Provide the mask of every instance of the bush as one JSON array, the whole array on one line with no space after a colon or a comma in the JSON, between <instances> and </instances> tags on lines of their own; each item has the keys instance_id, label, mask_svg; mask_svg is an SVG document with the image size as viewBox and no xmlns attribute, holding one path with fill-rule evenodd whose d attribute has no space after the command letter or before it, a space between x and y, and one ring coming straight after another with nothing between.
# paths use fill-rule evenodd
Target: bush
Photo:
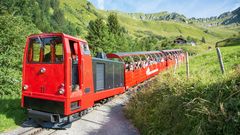
<instances>
[{"instance_id":1,"label":"bush","mask_svg":"<svg viewBox=\"0 0 240 135\"><path fill-rule=\"evenodd\" d=\"M1 29L0 36L0 66L1 64L0 71L0 96L5 95L11 95L18 94L20 93L21 79L21 68L23 52L24 46L25 46L26 36L31 34L34 33L39 33L39 29L38 31L33 24L29 23L25 23L21 17L4 16L0 16L0 31Z\"/></svg>"}]
</instances>

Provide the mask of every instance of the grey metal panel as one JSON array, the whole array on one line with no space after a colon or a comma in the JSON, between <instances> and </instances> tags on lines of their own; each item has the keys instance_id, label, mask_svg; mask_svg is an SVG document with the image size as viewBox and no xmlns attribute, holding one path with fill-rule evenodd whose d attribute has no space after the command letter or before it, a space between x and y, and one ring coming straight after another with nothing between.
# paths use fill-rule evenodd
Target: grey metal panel
<instances>
[{"instance_id":1,"label":"grey metal panel","mask_svg":"<svg viewBox=\"0 0 240 135\"><path fill-rule=\"evenodd\" d=\"M93 58L93 70L94 88L95 92L96 92L100 91L114 88L121 87L124 85L124 65L122 62L118 62L106 59ZM104 67L100 67L99 69L99 64L102 65L100 64L104 65ZM104 78L104 82L100 81ZM101 86L104 85L104 88Z\"/></svg>"},{"instance_id":2,"label":"grey metal panel","mask_svg":"<svg viewBox=\"0 0 240 135\"><path fill-rule=\"evenodd\" d=\"M114 87L119 87L119 82L121 78L120 77L120 68L121 68L119 64L114 64L114 74L115 72L114 77Z\"/></svg>"},{"instance_id":3,"label":"grey metal panel","mask_svg":"<svg viewBox=\"0 0 240 135\"><path fill-rule=\"evenodd\" d=\"M117 64L117 70L118 68L116 75L117 75L116 79L117 77L116 83L117 81L117 87L120 87L124 85L124 65L120 64Z\"/></svg>"},{"instance_id":4,"label":"grey metal panel","mask_svg":"<svg viewBox=\"0 0 240 135\"><path fill-rule=\"evenodd\" d=\"M96 66L96 90L100 90L104 89L105 74L104 72L105 64L101 63L97 63Z\"/></svg>"},{"instance_id":5,"label":"grey metal panel","mask_svg":"<svg viewBox=\"0 0 240 135\"><path fill-rule=\"evenodd\" d=\"M106 73L105 74L106 76L105 81L106 79L105 87L106 89L110 89L114 88L114 81L113 83L114 79L113 77L114 73L113 70L114 72L114 68L113 64L115 64L111 62L107 62L106 65Z\"/></svg>"}]
</instances>

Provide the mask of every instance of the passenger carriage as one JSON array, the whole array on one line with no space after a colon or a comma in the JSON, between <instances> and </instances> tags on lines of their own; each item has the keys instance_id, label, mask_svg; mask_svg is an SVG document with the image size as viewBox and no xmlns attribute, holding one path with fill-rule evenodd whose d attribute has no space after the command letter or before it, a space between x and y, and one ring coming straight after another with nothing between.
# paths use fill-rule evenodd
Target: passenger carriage
<instances>
[{"instance_id":1,"label":"passenger carriage","mask_svg":"<svg viewBox=\"0 0 240 135\"><path fill-rule=\"evenodd\" d=\"M126 89L127 89L136 85L152 77L162 71L166 68L166 59L164 53L160 51L151 51L147 52L131 52L119 53L115 53L107 54L107 57L111 59L116 58L125 63L125 73L124 71L125 79L125 85ZM140 65L138 64L139 62L140 64Z\"/></svg>"}]
</instances>

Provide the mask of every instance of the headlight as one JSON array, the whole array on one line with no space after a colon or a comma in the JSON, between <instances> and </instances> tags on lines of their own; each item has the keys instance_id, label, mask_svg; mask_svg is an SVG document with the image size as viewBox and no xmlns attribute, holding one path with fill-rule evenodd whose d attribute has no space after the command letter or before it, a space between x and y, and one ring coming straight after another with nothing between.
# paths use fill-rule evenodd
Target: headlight
<instances>
[{"instance_id":1,"label":"headlight","mask_svg":"<svg viewBox=\"0 0 240 135\"><path fill-rule=\"evenodd\" d=\"M28 85L24 85L23 88L25 90L27 90L28 89Z\"/></svg>"},{"instance_id":2,"label":"headlight","mask_svg":"<svg viewBox=\"0 0 240 135\"><path fill-rule=\"evenodd\" d=\"M59 90L59 94L63 95L65 91L64 88L60 88Z\"/></svg>"}]
</instances>

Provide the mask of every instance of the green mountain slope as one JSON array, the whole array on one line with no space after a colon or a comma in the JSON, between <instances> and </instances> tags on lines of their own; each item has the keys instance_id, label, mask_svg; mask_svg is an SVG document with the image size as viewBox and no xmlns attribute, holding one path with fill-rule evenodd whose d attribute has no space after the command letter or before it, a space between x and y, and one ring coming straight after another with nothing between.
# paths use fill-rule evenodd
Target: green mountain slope
<instances>
[{"instance_id":1,"label":"green mountain slope","mask_svg":"<svg viewBox=\"0 0 240 135\"><path fill-rule=\"evenodd\" d=\"M97 10L95 8L91 3L86 0L60 0L60 6L63 11L64 11L65 17L67 20L77 25L81 28L81 34L83 34L78 36L83 37L87 35L86 29L90 20L93 20L97 18L98 14Z\"/></svg>"},{"instance_id":2,"label":"green mountain slope","mask_svg":"<svg viewBox=\"0 0 240 135\"><path fill-rule=\"evenodd\" d=\"M169 13L165 11L166 12L152 13L147 13L149 14L141 13L125 13L135 19L143 20L154 21L161 21L163 20L168 21L170 20L180 22L187 22L187 18L183 15L181 15L177 13Z\"/></svg>"},{"instance_id":3,"label":"green mountain slope","mask_svg":"<svg viewBox=\"0 0 240 135\"><path fill-rule=\"evenodd\" d=\"M83 37L87 34L86 29L89 21L97 18L98 17L102 17L106 19L109 14L113 12L117 13L119 18L120 24L127 28L128 32L135 37L138 36L146 36L146 33L150 33L167 37L174 37L182 35L184 37L190 36L199 40L203 37L205 37L207 42L213 44L217 41L230 36L237 33L234 29L229 29L223 26L219 27L204 27L200 25L194 24L188 24L184 22L178 21L171 19L166 19L169 21L159 21L161 17L163 18L172 15L166 12L151 14L140 14L142 13L131 14L123 13L115 11L105 11L96 9L92 4L85 0L74 0L70 1L66 0L62 0L60 4L61 7L65 12L66 19L70 21L75 24L80 25L83 31L81 37ZM183 15L175 14L176 18L185 20L185 17ZM141 20L141 16L143 16L146 18Z\"/></svg>"},{"instance_id":4,"label":"green mountain slope","mask_svg":"<svg viewBox=\"0 0 240 135\"><path fill-rule=\"evenodd\" d=\"M219 18L225 18L225 20L221 23L226 25L235 23L239 24L240 22L240 7L235 10L234 11L225 13L219 16Z\"/></svg>"}]
</instances>

